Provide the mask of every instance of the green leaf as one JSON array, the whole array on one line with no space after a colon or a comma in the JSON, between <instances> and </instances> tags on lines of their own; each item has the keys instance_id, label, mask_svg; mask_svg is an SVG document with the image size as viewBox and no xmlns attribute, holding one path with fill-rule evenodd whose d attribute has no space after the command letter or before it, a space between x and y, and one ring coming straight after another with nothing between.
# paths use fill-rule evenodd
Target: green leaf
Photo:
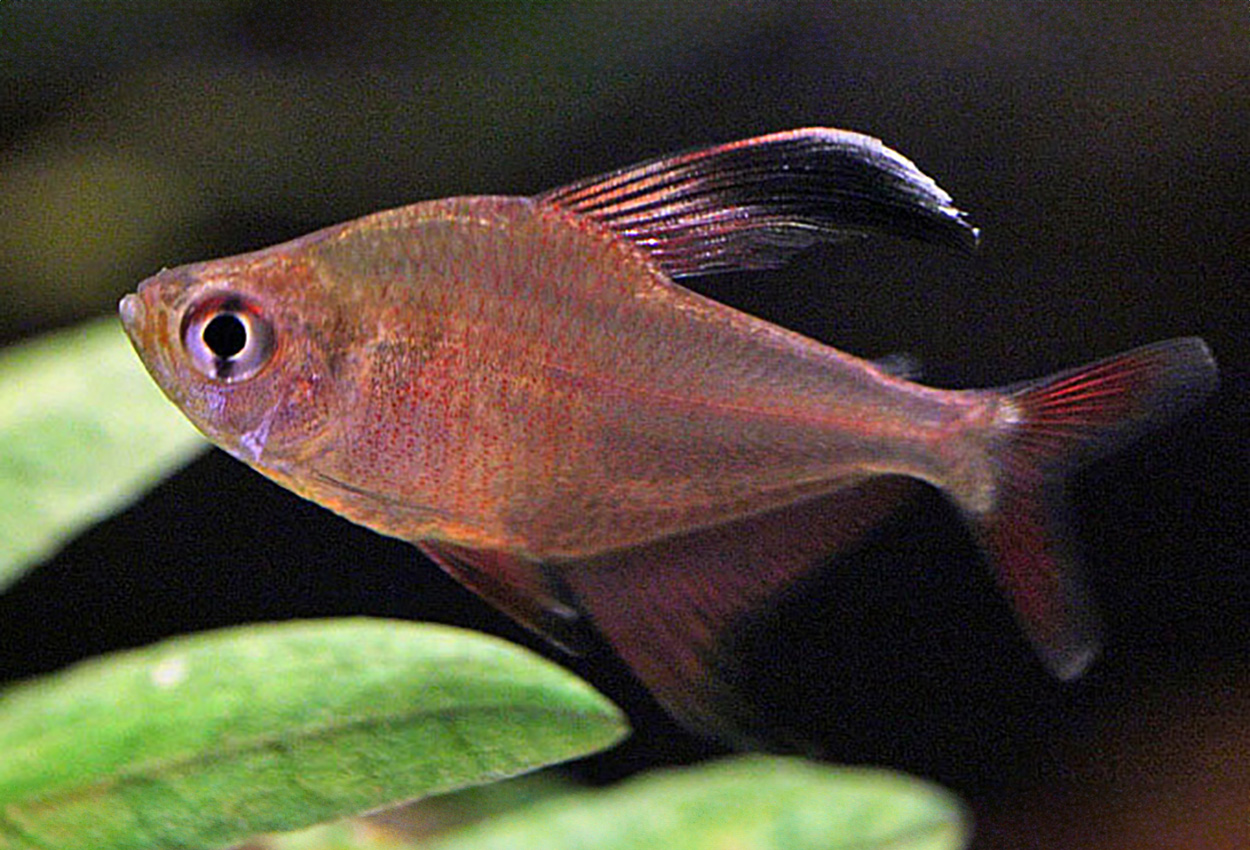
<instances>
[{"instance_id":1,"label":"green leaf","mask_svg":"<svg viewBox=\"0 0 1250 850\"><path fill-rule=\"evenodd\" d=\"M425 798L408 805L389 809L381 813L346 819L293 832L256 837L247 842L248 850L414 850L426 848L431 840L492 817L568 793L579 787L550 769L507 780Z\"/></svg>"},{"instance_id":2,"label":"green leaf","mask_svg":"<svg viewBox=\"0 0 1250 850\"><path fill-rule=\"evenodd\" d=\"M959 803L946 791L911 777L881 769L829 767L791 758L743 757L688 770L664 771L640 777L609 790L579 793L458 832L445 841L430 846L429 850L651 850L658 848L726 850L955 850L966 846L970 830Z\"/></svg>"},{"instance_id":3,"label":"green leaf","mask_svg":"<svg viewBox=\"0 0 1250 850\"><path fill-rule=\"evenodd\" d=\"M0 850L101 850L222 847L258 832L291 830L360 811L518 774L610 746L627 734L626 722L613 704L566 671L527 651L490 637L445 627L377 620L351 619L246 627L179 639L145 649L94 660L60 674L18 686L0 697Z\"/></svg>"},{"instance_id":4,"label":"green leaf","mask_svg":"<svg viewBox=\"0 0 1250 850\"><path fill-rule=\"evenodd\" d=\"M0 589L14 580L32 565L54 553L67 539L121 508L207 445L176 409L166 401L135 356L116 319L108 317L0 351Z\"/></svg>"}]
</instances>

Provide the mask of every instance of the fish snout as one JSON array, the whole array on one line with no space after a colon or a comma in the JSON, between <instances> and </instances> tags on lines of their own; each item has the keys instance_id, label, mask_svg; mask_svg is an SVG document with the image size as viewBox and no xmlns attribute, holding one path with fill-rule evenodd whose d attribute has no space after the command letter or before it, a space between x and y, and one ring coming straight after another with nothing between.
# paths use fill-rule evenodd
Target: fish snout
<instances>
[{"instance_id":1,"label":"fish snout","mask_svg":"<svg viewBox=\"0 0 1250 850\"><path fill-rule=\"evenodd\" d=\"M175 284L179 281L171 278L169 270L162 271L140 282L132 293L124 295L118 305L118 314L124 330L141 354L154 346L167 345L171 334L167 325L173 320L177 310L176 299L184 287Z\"/></svg>"},{"instance_id":2,"label":"fish snout","mask_svg":"<svg viewBox=\"0 0 1250 850\"><path fill-rule=\"evenodd\" d=\"M139 357L154 375L168 370L172 356L172 346L177 338L177 329L170 327L172 316L166 305L163 290L149 285L151 279L140 284L135 291L122 297L118 305L118 316L126 334Z\"/></svg>"}]
</instances>

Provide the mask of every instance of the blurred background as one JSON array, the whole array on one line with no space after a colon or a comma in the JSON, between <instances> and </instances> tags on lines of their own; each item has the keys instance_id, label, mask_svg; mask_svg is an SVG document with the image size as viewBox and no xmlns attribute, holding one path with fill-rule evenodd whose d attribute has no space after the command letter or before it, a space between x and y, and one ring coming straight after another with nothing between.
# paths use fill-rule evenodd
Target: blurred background
<instances>
[{"instance_id":1,"label":"blurred background","mask_svg":"<svg viewBox=\"0 0 1250 850\"><path fill-rule=\"evenodd\" d=\"M984 232L975 256L884 239L810 251L782 271L689 281L701 292L862 356L906 352L921 362L926 383L953 387L995 385L1050 372L1150 341L1195 333L1208 339L1222 365L1222 391L1204 409L1081 475L1072 494L1073 522L1106 623L1107 653L1085 680L1063 686L1035 664L960 522L934 493L905 508L856 553L786 598L769 624L750 634L751 688L769 722L814 742L827 760L891 765L942 781L970 801L980 824L975 848L1247 848L1250 839L1250 446L1247 365L1250 350L1250 5L1242 0L1138 4L879 0L875 2L392 3L349 0L97 3L0 1L0 339L8 342L113 310L119 296L160 267L258 248L382 208L453 194L528 194L656 154L808 124L846 127L880 137L933 175ZM348 613L436 620L494 632L560 657L448 580L411 547L356 528L284 492L220 453L209 453L128 512L91 531L0 599L0 681L26 677L102 652L232 623ZM724 751L673 726L605 650L566 662L624 706L638 729L625 747L572 768L578 779L603 783L655 765L690 763Z\"/></svg>"}]
</instances>

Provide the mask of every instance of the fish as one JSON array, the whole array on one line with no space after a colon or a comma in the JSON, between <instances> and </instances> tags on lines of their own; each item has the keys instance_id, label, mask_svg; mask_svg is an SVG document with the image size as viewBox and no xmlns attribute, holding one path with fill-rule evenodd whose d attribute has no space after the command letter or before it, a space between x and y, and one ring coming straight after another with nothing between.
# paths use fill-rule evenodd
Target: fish
<instances>
[{"instance_id":1,"label":"fish","mask_svg":"<svg viewBox=\"0 0 1250 850\"><path fill-rule=\"evenodd\" d=\"M1217 386L1217 367L1208 346L1195 336L1158 342L1043 378L996 388L949 390L918 384L896 360L864 360L732 308L675 282L685 277L778 268L812 246L878 235L973 251L980 235L950 196L912 162L871 135L811 126L660 157L528 197L482 195L431 200L368 215L263 250L161 270L120 301L120 321L149 373L172 402L216 445L285 488L381 534L411 542L461 583L525 626L573 652L604 640L677 721L712 736L734 738L741 699L724 663L737 624L856 545L919 488L937 487L964 517L1044 666L1063 681L1080 676L1100 650L1100 625L1064 522L1063 485L1075 469L1193 408Z\"/></svg>"}]
</instances>

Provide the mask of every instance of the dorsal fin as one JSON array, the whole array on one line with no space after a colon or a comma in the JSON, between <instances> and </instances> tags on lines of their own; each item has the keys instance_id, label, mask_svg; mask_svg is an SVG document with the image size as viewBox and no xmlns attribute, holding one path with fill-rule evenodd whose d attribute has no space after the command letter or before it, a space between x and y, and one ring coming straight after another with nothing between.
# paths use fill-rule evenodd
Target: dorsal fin
<instances>
[{"instance_id":1,"label":"dorsal fin","mask_svg":"<svg viewBox=\"0 0 1250 850\"><path fill-rule=\"evenodd\" d=\"M979 234L952 205L951 197L907 159L870 136L823 127L782 132L661 158L587 179L538 195L535 200L583 214L641 246L673 277L781 266L794 254L817 243L879 233L920 239L965 249L975 246Z\"/></svg>"}]
</instances>

